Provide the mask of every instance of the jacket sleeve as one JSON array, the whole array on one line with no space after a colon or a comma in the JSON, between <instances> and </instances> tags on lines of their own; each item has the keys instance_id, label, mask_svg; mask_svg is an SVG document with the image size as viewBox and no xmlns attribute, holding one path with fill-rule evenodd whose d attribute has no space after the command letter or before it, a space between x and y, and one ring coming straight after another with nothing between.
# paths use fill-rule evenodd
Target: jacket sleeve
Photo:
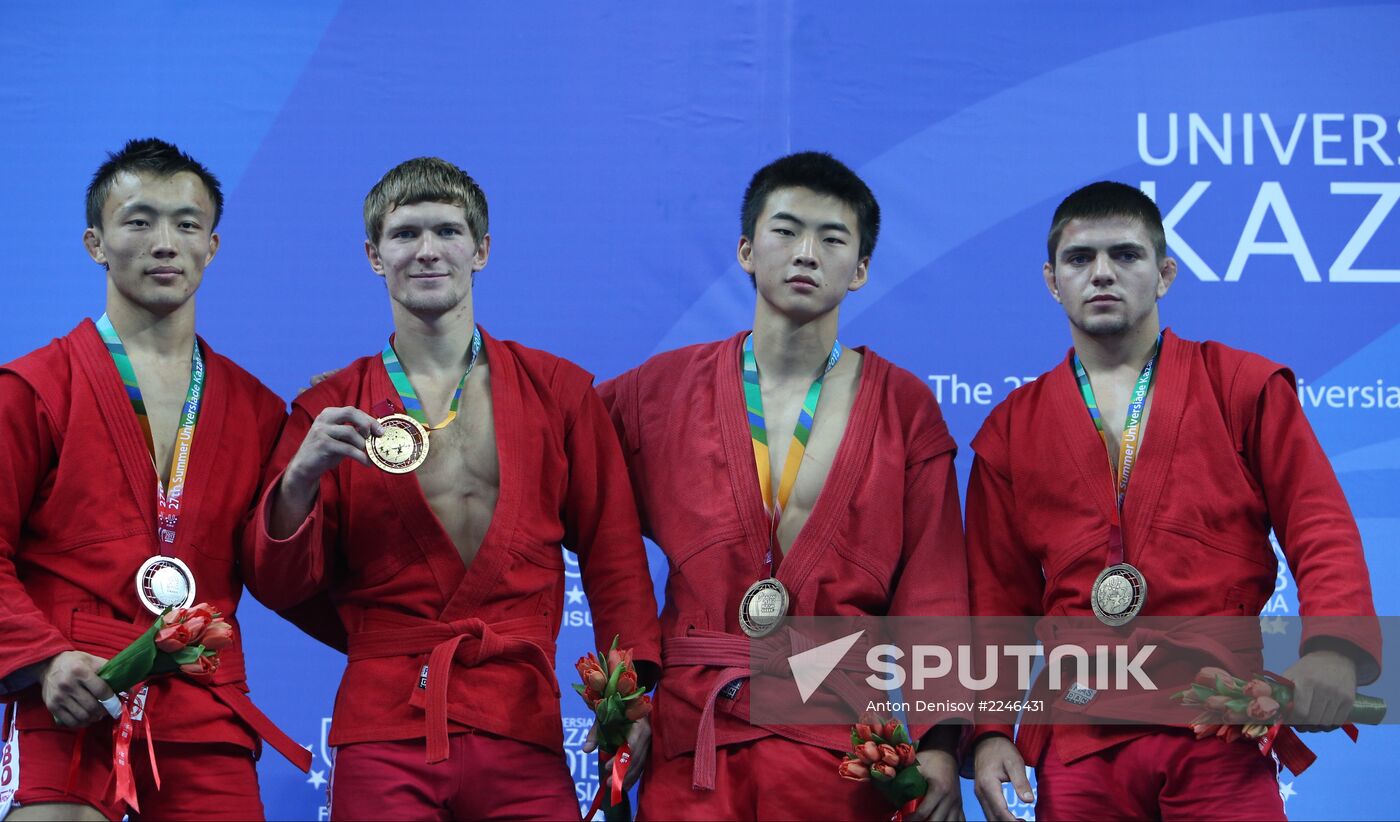
<instances>
[{"instance_id":1,"label":"jacket sleeve","mask_svg":"<svg viewBox=\"0 0 1400 822\"><path fill-rule=\"evenodd\" d=\"M1373 682L1380 674L1381 638L1359 531L1331 464L1307 421L1287 371L1277 370L1268 378L1253 403L1256 412L1244 431L1247 459L1265 497L1272 525L1298 587L1299 611L1304 620L1301 654L1330 638L1354 645L1359 685Z\"/></svg>"},{"instance_id":2,"label":"jacket sleeve","mask_svg":"<svg viewBox=\"0 0 1400 822\"><path fill-rule=\"evenodd\" d=\"M263 489L243 536L244 580L251 593L267 607L277 610L292 608L325 591L330 581L330 564L338 536L339 483L337 470L329 471L322 477L318 495L311 512L295 532L285 539L275 539L268 533L268 523L273 495L281 481L283 473L311 427L312 418L308 410L295 403L266 467Z\"/></svg>"},{"instance_id":3,"label":"jacket sleeve","mask_svg":"<svg viewBox=\"0 0 1400 822\"><path fill-rule=\"evenodd\" d=\"M1025 620L1026 631L1016 631L1017 621L1006 619L987 621L987 617L1036 617L1043 611L1044 578L1039 561L1020 541L1015 525L1015 497L1009 470L1002 458L1006 451L1004 435L996 428L997 416L995 412L973 443L977 453L969 479L966 532L970 589L971 613L979 619L979 627L995 622L999 632L993 636L979 630L976 643L1019 644L1036 644L1030 618ZM990 733L998 733L1013 739L1013 726L1000 718L981 717L973 732L974 740ZM1014 700L1020 694L1000 694ZM1006 632L1017 632L1015 636L1001 635Z\"/></svg>"},{"instance_id":4,"label":"jacket sleeve","mask_svg":"<svg viewBox=\"0 0 1400 822\"><path fill-rule=\"evenodd\" d=\"M631 647L635 660L660 665L660 631L657 608L626 464L608 410L593 388L585 382L576 405L566 423L565 446L569 463L565 526L565 545L577 554L584 586L594 618L596 643L601 650L609 647L615 635L619 638L619 647Z\"/></svg>"},{"instance_id":5,"label":"jacket sleeve","mask_svg":"<svg viewBox=\"0 0 1400 822\"><path fill-rule=\"evenodd\" d=\"M627 467L642 534L648 536L652 534L646 516L643 491L645 474L642 458L639 399L638 371L634 370L623 374L598 386L597 393L604 405L617 434L623 457Z\"/></svg>"},{"instance_id":6,"label":"jacket sleeve","mask_svg":"<svg viewBox=\"0 0 1400 822\"><path fill-rule=\"evenodd\" d=\"M29 594L19 573L19 544L25 521L57 459L57 449L52 420L39 397L29 384L12 372L0 371L0 429L5 433L6 467L0 473L0 698L35 683L28 667L64 651L73 650L73 645L47 618Z\"/></svg>"}]
</instances>

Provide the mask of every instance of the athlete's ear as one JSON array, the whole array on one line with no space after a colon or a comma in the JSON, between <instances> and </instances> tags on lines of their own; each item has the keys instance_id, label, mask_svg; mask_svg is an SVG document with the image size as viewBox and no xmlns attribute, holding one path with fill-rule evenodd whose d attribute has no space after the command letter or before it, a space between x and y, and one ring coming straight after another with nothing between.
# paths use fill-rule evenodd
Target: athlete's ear
<instances>
[{"instance_id":1,"label":"athlete's ear","mask_svg":"<svg viewBox=\"0 0 1400 822\"><path fill-rule=\"evenodd\" d=\"M384 265L381 257L375 244L366 239L365 244L365 251L371 267L378 276L385 277Z\"/></svg>"},{"instance_id":2,"label":"athlete's ear","mask_svg":"<svg viewBox=\"0 0 1400 822\"><path fill-rule=\"evenodd\" d=\"M99 230L93 227L89 227L84 230L83 239L84 247L95 262L106 268L108 267L108 262L102 247L102 238Z\"/></svg>"},{"instance_id":3,"label":"athlete's ear","mask_svg":"<svg viewBox=\"0 0 1400 822\"><path fill-rule=\"evenodd\" d=\"M209 250L204 263L206 267L214 258L220 246L220 235L216 232L211 232L210 239Z\"/></svg>"},{"instance_id":4,"label":"athlete's ear","mask_svg":"<svg viewBox=\"0 0 1400 822\"><path fill-rule=\"evenodd\" d=\"M868 281L868 277L870 258L865 256L858 264L853 278L851 283L848 287L848 291L854 292L863 287Z\"/></svg>"},{"instance_id":5,"label":"athlete's ear","mask_svg":"<svg viewBox=\"0 0 1400 822\"><path fill-rule=\"evenodd\" d=\"M491 236L487 232L478 244L474 252L472 267L473 273L482 270L487 264L489 257L491 242Z\"/></svg>"},{"instance_id":6,"label":"athlete's ear","mask_svg":"<svg viewBox=\"0 0 1400 822\"><path fill-rule=\"evenodd\" d=\"M751 240L746 236L741 236L737 248L737 259L742 269L751 276L755 275L756 271L755 265L753 259L753 248Z\"/></svg>"},{"instance_id":7,"label":"athlete's ear","mask_svg":"<svg viewBox=\"0 0 1400 822\"><path fill-rule=\"evenodd\" d=\"M1055 272L1055 268L1051 262L1046 262L1043 267L1043 277L1047 288L1051 294L1053 299L1058 303L1062 302L1059 292Z\"/></svg>"},{"instance_id":8,"label":"athlete's ear","mask_svg":"<svg viewBox=\"0 0 1400 822\"><path fill-rule=\"evenodd\" d=\"M1162 263L1159 274L1159 282L1156 290L1157 298L1160 299L1165 295L1174 282L1178 270L1176 261L1170 257L1166 257Z\"/></svg>"}]
</instances>

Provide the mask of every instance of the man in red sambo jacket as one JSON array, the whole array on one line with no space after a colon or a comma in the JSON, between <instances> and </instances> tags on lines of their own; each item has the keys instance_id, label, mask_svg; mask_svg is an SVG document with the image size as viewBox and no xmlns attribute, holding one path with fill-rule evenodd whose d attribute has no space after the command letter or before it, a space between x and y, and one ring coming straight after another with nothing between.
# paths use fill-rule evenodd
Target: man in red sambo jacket
<instances>
[{"instance_id":1,"label":"man in red sambo jacket","mask_svg":"<svg viewBox=\"0 0 1400 822\"><path fill-rule=\"evenodd\" d=\"M1108 616L1250 616L1259 614L1274 586L1275 562L1267 534L1273 528L1296 579L1302 617L1359 617L1305 625L1300 661L1284 673L1298 685L1291 723L1332 727L1346 721L1357 687L1379 676L1380 649L1361 539L1333 471L1303 414L1287 368L1214 342L1190 342L1160 328L1157 305L1176 277L1159 211L1149 198L1130 186L1101 181L1074 192L1056 210L1049 238L1044 283L1068 316L1074 349L1056 368L1015 391L993 411L972 443L977 455L969 481L966 531L973 614L991 616L1091 616L1091 598L1109 578L1136 579L1148 596L1116 601L1099 596L1098 608L1132 608ZM1038 818L1284 818L1273 762L1250 744L1195 738L1190 729L1135 725L1024 725L1013 746L1011 726L987 725L975 729L976 792L989 819L1011 819L1000 784L1010 780L1023 801L1032 801L1024 763L1038 768ZM1123 425L1131 409L1142 414L1141 431ZM1146 385L1143 403L1129 402ZM1099 425L1085 400L1092 395ZM1120 448L1136 465L1120 460Z\"/></svg>"},{"instance_id":2,"label":"man in red sambo jacket","mask_svg":"<svg viewBox=\"0 0 1400 822\"><path fill-rule=\"evenodd\" d=\"M262 468L286 416L283 401L195 335L195 293L218 248L222 197L216 177L169 142L133 140L99 168L88 190L85 246L107 273L106 314L95 324L87 319L62 338L0 368L0 420L8 464L0 474L0 698L11 700L5 770L19 775L13 820L122 818L128 809L114 797L111 724L116 699L96 671L154 620L150 602L143 603L135 581L141 567L185 568L197 600L209 603L233 623L242 588L237 536L257 493ZM310 755L273 726L247 699L241 644L236 631L234 644L219 651L221 665L212 678L197 680L179 674L150 682L132 750L135 792L143 818L249 819L262 817L254 759L262 738L306 769ZM162 787L157 791L141 736L152 736ZM182 419L184 407L198 408L192 424Z\"/></svg>"}]
</instances>

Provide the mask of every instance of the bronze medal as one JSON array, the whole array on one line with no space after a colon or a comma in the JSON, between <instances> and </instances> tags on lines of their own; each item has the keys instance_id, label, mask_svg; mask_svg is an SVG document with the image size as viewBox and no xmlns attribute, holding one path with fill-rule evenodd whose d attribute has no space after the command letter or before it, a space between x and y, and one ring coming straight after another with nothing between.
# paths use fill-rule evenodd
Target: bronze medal
<instances>
[{"instance_id":1,"label":"bronze medal","mask_svg":"<svg viewBox=\"0 0 1400 822\"><path fill-rule=\"evenodd\" d=\"M785 618L789 605L789 596L785 586L775 578L766 578L756 582L747 589L741 601L739 612L740 625L745 634L752 638L758 638L768 635L778 628Z\"/></svg>"},{"instance_id":2,"label":"bronze medal","mask_svg":"<svg viewBox=\"0 0 1400 822\"><path fill-rule=\"evenodd\" d=\"M384 431L380 436L370 436L366 441L366 451L371 461L384 471L397 474L410 473L423 464L429 451L428 431L422 424L408 415L395 413L378 419Z\"/></svg>"},{"instance_id":3,"label":"bronze medal","mask_svg":"<svg viewBox=\"0 0 1400 822\"><path fill-rule=\"evenodd\" d=\"M1091 589L1091 606L1097 618L1106 625L1121 626L1132 620L1144 606L1147 594L1147 583L1143 574L1131 564L1120 563L1105 568L1096 579Z\"/></svg>"},{"instance_id":4,"label":"bronze medal","mask_svg":"<svg viewBox=\"0 0 1400 822\"><path fill-rule=\"evenodd\" d=\"M135 583L137 595L145 608L159 616L168 608L187 608L195 603L196 586L192 572L186 564L174 557L154 556L145 561L136 574Z\"/></svg>"}]
</instances>

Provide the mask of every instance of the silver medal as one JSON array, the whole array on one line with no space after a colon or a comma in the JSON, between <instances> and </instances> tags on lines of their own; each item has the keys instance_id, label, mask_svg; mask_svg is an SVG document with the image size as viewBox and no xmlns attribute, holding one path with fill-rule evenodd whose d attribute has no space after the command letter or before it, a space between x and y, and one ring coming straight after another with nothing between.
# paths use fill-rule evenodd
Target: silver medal
<instances>
[{"instance_id":1,"label":"silver medal","mask_svg":"<svg viewBox=\"0 0 1400 822\"><path fill-rule=\"evenodd\" d=\"M1105 624L1112 626L1121 626L1132 620L1142 610L1147 594L1147 583L1143 574L1131 564L1121 563L1105 568L1098 576L1091 589L1091 604L1096 617Z\"/></svg>"},{"instance_id":2,"label":"silver medal","mask_svg":"<svg viewBox=\"0 0 1400 822\"><path fill-rule=\"evenodd\" d=\"M145 561L137 572L135 581L138 598L147 609L158 615L168 608L186 608L194 605L196 589L194 577L188 566L179 559L173 557L155 556Z\"/></svg>"},{"instance_id":3,"label":"silver medal","mask_svg":"<svg viewBox=\"0 0 1400 822\"><path fill-rule=\"evenodd\" d=\"M740 625L745 634L753 638L763 637L771 633L779 627L785 618L789 605L789 596L785 587L776 578L766 578L756 582L748 588L741 601L739 612Z\"/></svg>"}]
</instances>

